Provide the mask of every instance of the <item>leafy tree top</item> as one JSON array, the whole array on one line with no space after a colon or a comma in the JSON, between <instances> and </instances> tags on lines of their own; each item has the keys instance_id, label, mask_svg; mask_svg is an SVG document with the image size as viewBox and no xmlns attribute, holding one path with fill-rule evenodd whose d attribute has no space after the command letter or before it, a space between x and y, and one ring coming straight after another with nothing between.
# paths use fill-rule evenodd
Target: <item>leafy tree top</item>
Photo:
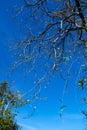
<instances>
[{"instance_id":1,"label":"leafy tree top","mask_svg":"<svg viewBox=\"0 0 87 130\"><path fill-rule=\"evenodd\" d=\"M15 113L13 113L14 108L15 110L20 107L21 107L25 104L31 103L27 100L23 99L22 100L22 96L19 91L12 91L11 88L5 80L4 82L0 83L0 117L14 117L15 115Z\"/></svg>"}]
</instances>

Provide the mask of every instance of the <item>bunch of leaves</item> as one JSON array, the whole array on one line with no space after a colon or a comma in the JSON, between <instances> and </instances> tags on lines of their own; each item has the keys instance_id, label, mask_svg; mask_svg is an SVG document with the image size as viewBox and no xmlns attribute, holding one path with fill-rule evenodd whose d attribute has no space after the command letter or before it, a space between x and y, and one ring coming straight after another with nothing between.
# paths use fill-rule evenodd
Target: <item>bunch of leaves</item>
<instances>
[{"instance_id":1,"label":"bunch of leaves","mask_svg":"<svg viewBox=\"0 0 87 130\"><path fill-rule=\"evenodd\" d=\"M82 3L82 7L83 9L87 9L87 2L83 1L80 3Z\"/></svg>"},{"instance_id":2,"label":"bunch of leaves","mask_svg":"<svg viewBox=\"0 0 87 130\"><path fill-rule=\"evenodd\" d=\"M0 83L0 130L15 130L19 129L19 127L16 123L14 119L17 113L16 112L17 108L21 107L26 104L30 102L26 101L28 100L22 99L22 97L19 91L12 91L11 88L5 80L4 82Z\"/></svg>"},{"instance_id":3,"label":"bunch of leaves","mask_svg":"<svg viewBox=\"0 0 87 130\"><path fill-rule=\"evenodd\" d=\"M10 117L2 117L4 118L0 117L0 130L18 130L20 127L15 123L17 122L13 122L15 121Z\"/></svg>"}]
</instances>

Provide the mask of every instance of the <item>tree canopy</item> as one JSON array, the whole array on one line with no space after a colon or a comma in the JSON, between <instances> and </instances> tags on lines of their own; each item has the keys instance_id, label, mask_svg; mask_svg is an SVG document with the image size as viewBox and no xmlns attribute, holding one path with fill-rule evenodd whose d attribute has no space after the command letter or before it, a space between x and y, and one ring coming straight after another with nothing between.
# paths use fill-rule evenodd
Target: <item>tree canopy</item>
<instances>
[{"instance_id":1,"label":"tree canopy","mask_svg":"<svg viewBox=\"0 0 87 130\"><path fill-rule=\"evenodd\" d=\"M87 62L87 36L86 38L87 30L87 17L86 19L87 2L82 0L73 0L75 1L67 0L51 0L53 1L47 0L31 0L33 1L25 0L21 0L21 5L17 8L16 6L15 11L15 15L20 21L20 22L22 26L21 31L22 35L20 39L18 39L17 43L14 48L16 50L17 54L17 60L14 65L14 66L27 64L27 72L33 71L38 73L39 67L42 74L40 78L39 82L53 74L55 72L60 72L60 74L63 79L67 79L68 78L73 66L78 70L75 71L78 71L76 75L81 74L83 75L77 79L79 80L84 77L86 78L86 74L82 74L82 72L85 73L87 72L82 70L86 70Z\"/></svg>"},{"instance_id":2,"label":"tree canopy","mask_svg":"<svg viewBox=\"0 0 87 130\"><path fill-rule=\"evenodd\" d=\"M62 78L66 81L66 88L68 83L68 79L76 77L75 78L75 80L81 90L85 90L86 92L87 74L86 76L87 70L87 12L86 14L87 8L87 2L82 0L30 0L21 0L20 5L19 5L14 8L15 16L20 22L21 34L22 34L20 38L15 42L14 50L15 50L17 58L15 64L14 62L14 67L16 67L20 65L23 65L28 74L30 72L31 74L35 73L34 78L38 81L34 83L36 84L37 83L39 89L37 93L35 93L35 98L39 92L40 92L41 88L40 84L45 80L46 81L47 80L56 73L59 73Z\"/></svg>"},{"instance_id":3,"label":"tree canopy","mask_svg":"<svg viewBox=\"0 0 87 130\"><path fill-rule=\"evenodd\" d=\"M0 130L16 130L20 129L20 126L16 123L15 118L16 114L17 116L17 108L21 107L25 104L29 103L28 100L22 99L21 95L19 91L12 91L10 87L6 81L5 81L1 83L0 84Z\"/></svg>"}]
</instances>

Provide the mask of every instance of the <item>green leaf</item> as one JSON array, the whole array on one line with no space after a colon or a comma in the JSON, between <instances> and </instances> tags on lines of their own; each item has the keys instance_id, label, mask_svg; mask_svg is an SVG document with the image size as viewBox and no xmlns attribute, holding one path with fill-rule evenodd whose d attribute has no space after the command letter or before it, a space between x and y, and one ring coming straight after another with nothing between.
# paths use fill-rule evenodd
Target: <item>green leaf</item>
<instances>
[{"instance_id":1,"label":"green leaf","mask_svg":"<svg viewBox=\"0 0 87 130\"><path fill-rule=\"evenodd\" d=\"M83 103L87 104L87 98L82 98Z\"/></svg>"},{"instance_id":2,"label":"green leaf","mask_svg":"<svg viewBox=\"0 0 87 130\"><path fill-rule=\"evenodd\" d=\"M78 85L80 86L83 91L84 89L84 84L86 80L86 78L82 77L82 79L78 81Z\"/></svg>"},{"instance_id":3,"label":"green leaf","mask_svg":"<svg viewBox=\"0 0 87 130\"><path fill-rule=\"evenodd\" d=\"M85 47L87 48L87 40L85 43Z\"/></svg>"}]
</instances>

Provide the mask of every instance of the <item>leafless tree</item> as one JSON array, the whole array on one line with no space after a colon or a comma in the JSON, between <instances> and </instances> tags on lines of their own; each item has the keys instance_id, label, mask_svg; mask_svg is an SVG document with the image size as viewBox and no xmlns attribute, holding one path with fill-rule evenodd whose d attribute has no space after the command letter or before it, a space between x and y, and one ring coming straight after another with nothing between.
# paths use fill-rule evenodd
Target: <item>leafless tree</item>
<instances>
[{"instance_id":1,"label":"leafless tree","mask_svg":"<svg viewBox=\"0 0 87 130\"><path fill-rule=\"evenodd\" d=\"M22 26L21 31L21 37L15 44L14 49L16 53L17 57L15 64L14 62L14 67L21 65L24 65L25 68L27 68L27 73L31 73L35 72L35 78L39 77L37 83L39 87L39 92L40 90L40 83L45 80L47 79L54 75L54 73L58 73L59 72L61 77L67 82L67 79L69 79L71 73L74 76L72 69L73 67L76 69L77 75L76 81L80 80L78 82L81 86L81 83L86 81L87 65L87 16L86 12L87 8L87 2L82 0L30 0L21 0L20 5L21 6L15 8L15 15L17 19L18 19ZM37 95L35 92L35 97L37 97ZM81 76L80 78L80 74L82 74ZM84 89L86 88L81 88Z\"/></svg>"}]
</instances>

